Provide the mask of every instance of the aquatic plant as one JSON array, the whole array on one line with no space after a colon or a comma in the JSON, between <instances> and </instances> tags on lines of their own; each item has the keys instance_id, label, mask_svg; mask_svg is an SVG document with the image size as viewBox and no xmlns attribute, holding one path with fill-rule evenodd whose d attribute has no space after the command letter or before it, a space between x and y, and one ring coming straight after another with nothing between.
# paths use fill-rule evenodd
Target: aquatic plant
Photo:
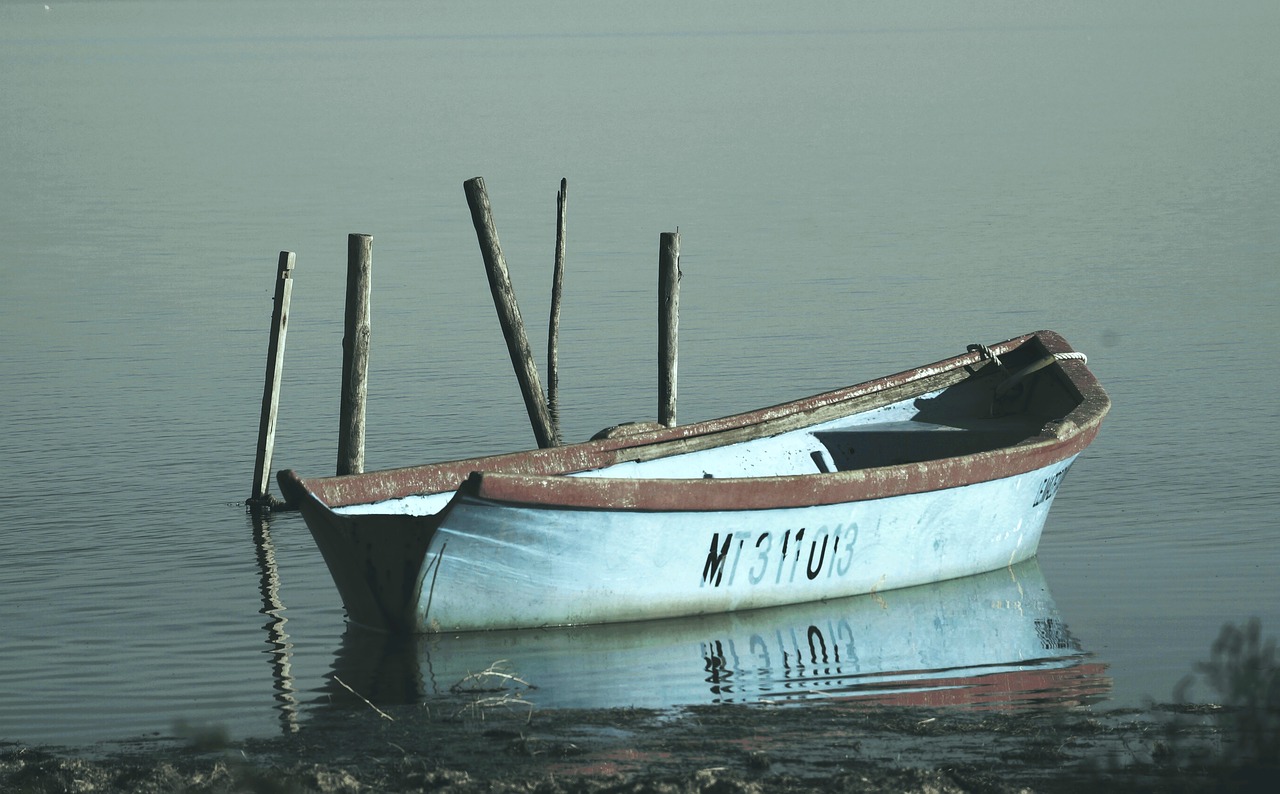
<instances>
[{"instance_id":1,"label":"aquatic plant","mask_svg":"<svg viewBox=\"0 0 1280 794\"><path fill-rule=\"evenodd\" d=\"M461 716L473 718L483 721L490 712L499 709L511 711L516 707L527 709L526 721L531 720L535 705L524 699L524 692L537 687L518 676L513 670L509 660L497 660L480 673L470 673L450 688L451 693L470 696L468 702L455 713L455 717Z\"/></svg>"},{"instance_id":2,"label":"aquatic plant","mask_svg":"<svg viewBox=\"0 0 1280 794\"><path fill-rule=\"evenodd\" d=\"M1222 776L1218 781L1234 788L1270 790L1280 769L1280 665L1277 661L1275 639L1263 640L1260 620L1253 618L1241 628L1231 623L1224 625L1212 646L1209 660L1195 665L1195 673L1182 680L1175 691L1175 700L1182 706L1184 714L1212 715L1220 740L1215 752L1210 753L1180 745L1175 736L1183 726L1176 722L1167 726L1171 741L1165 748L1166 761L1181 767L1196 767ZM1196 701L1191 692L1202 683L1214 694L1211 702Z\"/></svg>"},{"instance_id":3,"label":"aquatic plant","mask_svg":"<svg viewBox=\"0 0 1280 794\"><path fill-rule=\"evenodd\" d=\"M1196 665L1196 672L1220 696L1222 709L1217 715L1225 735L1224 756L1241 765L1275 768L1280 765L1280 667L1277 663L1275 639L1262 640L1260 621L1254 617L1243 629L1231 624L1224 625L1212 647L1209 661Z\"/></svg>"}]
</instances>

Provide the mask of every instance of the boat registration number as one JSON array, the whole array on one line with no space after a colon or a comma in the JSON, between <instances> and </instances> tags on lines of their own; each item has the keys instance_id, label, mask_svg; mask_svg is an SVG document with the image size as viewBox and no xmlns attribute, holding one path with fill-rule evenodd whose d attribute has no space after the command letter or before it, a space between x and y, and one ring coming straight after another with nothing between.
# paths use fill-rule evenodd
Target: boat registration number
<instances>
[{"instance_id":1,"label":"boat registration number","mask_svg":"<svg viewBox=\"0 0 1280 794\"><path fill-rule=\"evenodd\" d=\"M1053 498L1070 468L1070 464L1057 472L1043 479L1040 483L1035 495L1035 499L1032 506L1035 507L1044 503Z\"/></svg>"},{"instance_id":2,"label":"boat registration number","mask_svg":"<svg viewBox=\"0 0 1280 794\"><path fill-rule=\"evenodd\" d=\"M737 533L713 533L702 574L701 586L733 586L740 577L750 584L794 582L799 574L810 580L846 574L852 564L853 550L858 534L857 522L813 529L803 528L781 532Z\"/></svg>"}]
</instances>

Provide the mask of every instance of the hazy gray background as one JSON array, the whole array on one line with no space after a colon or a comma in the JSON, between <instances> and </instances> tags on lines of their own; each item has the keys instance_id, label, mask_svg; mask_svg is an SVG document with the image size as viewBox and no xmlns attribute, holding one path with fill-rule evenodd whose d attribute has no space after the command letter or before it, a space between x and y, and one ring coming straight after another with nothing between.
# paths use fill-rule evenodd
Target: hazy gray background
<instances>
[{"instance_id":1,"label":"hazy gray background","mask_svg":"<svg viewBox=\"0 0 1280 794\"><path fill-rule=\"evenodd\" d=\"M1042 327L1057 329L1084 352L1115 400L1113 415L1060 492L1041 547L1041 568L1071 630L1115 680L1108 706L1163 699L1206 653L1221 624L1260 615L1269 634L1280 632L1276 267L1280 259L1280 6L1273 1L864 3L126 2L0 2L0 738L76 742L168 730L176 717L225 725L238 735L273 731L278 718L250 521L239 506L250 487L276 253L298 254L276 466L327 474L335 459L346 234L374 234L373 340L367 463L373 469L533 444L488 293L461 183L484 175L526 320L542 356L559 178L570 182L561 386L566 436L578 440L611 423L656 416L655 303L658 234L680 227L682 247L680 420L698 420L877 376ZM322 685L343 633L341 605L300 518L272 520L298 700Z\"/></svg>"}]
</instances>

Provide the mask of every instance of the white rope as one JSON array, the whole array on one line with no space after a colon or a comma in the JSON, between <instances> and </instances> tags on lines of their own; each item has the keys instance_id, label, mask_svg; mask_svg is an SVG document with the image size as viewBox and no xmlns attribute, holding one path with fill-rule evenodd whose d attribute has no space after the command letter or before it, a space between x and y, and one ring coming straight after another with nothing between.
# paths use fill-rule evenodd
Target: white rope
<instances>
[{"instance_id":1,"label":"white rope","mask_svg":"<svg viewBox=\"0 0 1280 794\"><path fill-rule=\"evenodd\" d=\"M972 344L967 347L968 352L976 352L984 359L991 360L997 367L1001 367L1002 363L997 355L985 345L981 344ZM1068 352L1054 353L1054 358L1059 361L1066 360L1078 360L1087 365L1088 360L1085 353L1077 351Z\"/></svg>"},{"instance_id":2,"label":"white rope","mask_svg":"<svg viewBox=\"0 0 1280 794\"><path fill-rule=\"evenodd\" d=\"M992 361L998 367L1003 367L1002 363L996 354L987 346L983 344L971 344L967 346L968 352L977 352L984 359Z\"/></svg>"}]
</instances>

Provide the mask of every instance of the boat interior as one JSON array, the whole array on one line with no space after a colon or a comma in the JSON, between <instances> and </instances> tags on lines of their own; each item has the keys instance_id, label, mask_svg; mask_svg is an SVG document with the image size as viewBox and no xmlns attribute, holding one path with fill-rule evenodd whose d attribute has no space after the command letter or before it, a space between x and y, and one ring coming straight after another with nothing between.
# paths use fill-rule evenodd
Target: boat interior
<instances>
[{"instance_id":1,"label":"boat interior","mask_svg":"<svg viewBox=\"0 0 1280 794\"><path fill-rule=\"evenodd\" d=\"M969 455L1014 445L1039 436L1046 424L1062 417L1081 401L1051 355L1042 354L979 367L960 380L928 393L910 395L887 405L843 416L818 424L721 446L712 446L681 454L627 462L580 473L576 476L652 478L732 478L827 473L912 463Z\"/></svg>"},{"instance_id":2,"label":"boat interior","mask_svg":"<svg viewBox=\"0 0 1280 794\"><path fill-rule=\"evenodd\" d=\"M817 472L840 471L904 464L973 454L1018 443L1036 435L1039 428L1015 419L992 420L984 426L957 427L914 420L823 432L812 433L823 449L811 453Z\"/></svg>"},{"instance_id":3,"label":"boat interior","mask_svg":"<svg viewBox=\"0 0 1280 794\"><path fill-rule=\"evenodd\" d=\"M546 473L574 477L636 479L748 478L831 473L914 463L971 455L1058 434L1054 423L1061 422L1086 399L1058 361L1077 353L1051 353L1039 340L1031 337L1018 346L966 365L940 368L922 377L818 405L806 411L782 414L757 424L741 424L657 443L620 448L611 463L581 469ZM387 512L420 515L438 512L449 502L455 488L438 488L439 483L455 483L469 471L485 469L486 459L476 459L408 469L402 481L387 476L387 490L400 490L381 499L352 499L334 508L341 513ZM541 455L555 452L540 451L497 463L498 468L541 475Z\"/></svg>"}]
</instances>

